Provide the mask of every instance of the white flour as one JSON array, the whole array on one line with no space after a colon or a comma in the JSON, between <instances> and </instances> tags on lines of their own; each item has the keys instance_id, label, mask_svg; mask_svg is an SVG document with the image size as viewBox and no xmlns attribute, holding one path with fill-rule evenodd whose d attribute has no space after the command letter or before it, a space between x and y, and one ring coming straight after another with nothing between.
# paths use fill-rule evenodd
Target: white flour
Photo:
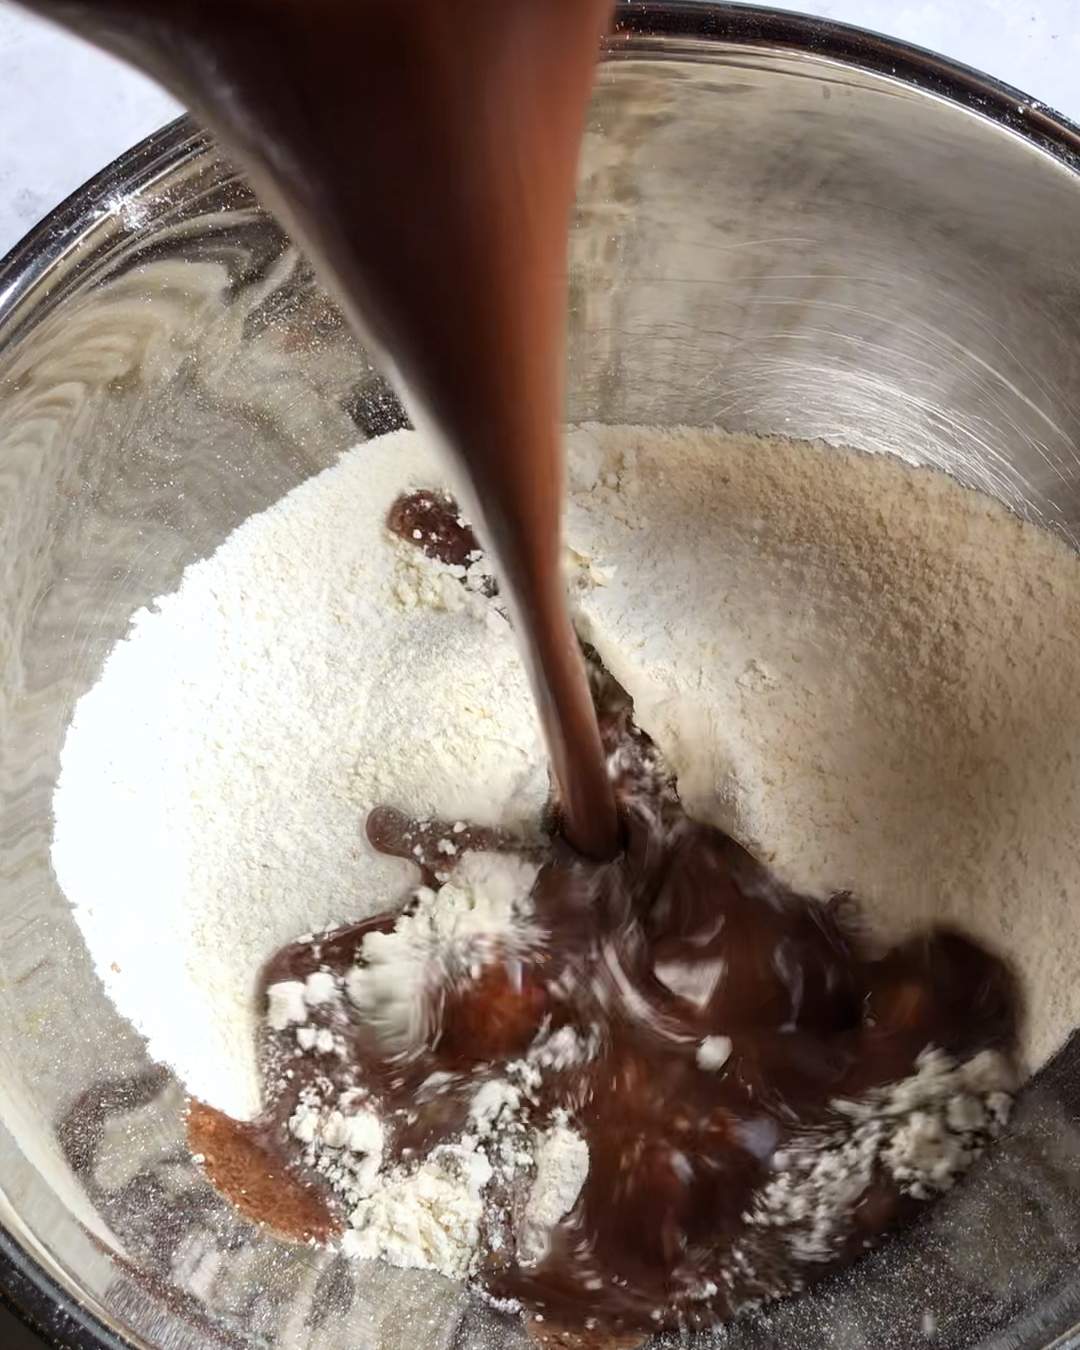
<instances>
[{"instance_id":1,"label":"white flour","mask_svg":"<svg viewBox=\"0 0 1080 1350\"><path fill-rule=\"evenodd\" d=\"M915 1074L856 1103L833 1102L833 1107L853 1121L853 1128L834 1133L819 1131L774 1153L770 1165L774 1178L757 1192L746 1217L751 1235L735 1249L734 1263L753 1260L754 1229L779 1230L792 1257L801 1262L828 1262L847 1236L855 1206L879 1171L897 1183L901 1191L922 1200L949 1190L988 1142L997 1137L1009 1117L1014 1080L1006 1061L992 1052L985 1052L960 1065L939 1051L927 1051L920 1056Z\"/></svg>"},{"instance_id":2,"label":"white flour","mask_svg":"<svg viewBox=\"0 0 1080 1350\"><path fill-rule=\"evenodd\" d=\"M567 1026L551 1034L544 1025L523 1058L506 1066L507 1078L486 1080L473 1092L466 1131L417 1160L384 1167L387 1131L364 1090L351 1087L338 1095L324 1074L303 1090L288 1127L308 1166L321 1175L343 1203L347 1224L341 1251L358 1259L381 1259L400 1267L432 1269L450 1278L463 1279L473 1270L487 1225L489 1243L502 1228L524 1262L539 1260L549 1246L552 1230L574 1206L589 1171L588 1146L560 1111L553 1112L548 1127L538 1132L525 1124L520 1112L526 1098L535 1102L546 1072L585 1062L597 1046ZM344 988L325 970L269 986L265 1019L277 1032L296 1025L297 1047L285 1062L292 1067L303 1053L329 1053L336 1045L331 1030L307 1026L310 1010L339 1011L346 996L394 1052L409 1053L429 1031L417 1009L427 1002L428 984L458 964L467 969L526 944L530 935L530 890L537 868L509 855L464 853L448 881L436 892L420 886L411 912L399 918L392 932L367 934ZM506 1188L520 1177L529 1183L522 1221L516 1226L484 1193L494 1177ZM436 1096L456 1076L434 1072L420 1087L418 1097Z\"/></svg>"},{"instance_id":3,"label":"white flour","mask_svg":"<svg viewBox=\"0 0 1080 1350\"><path fill-rule=\"evenodd\" d=\"M1059 542L945 478L886 458L702 432L592 427L573 432L568 556L581 628L635 700L638 719L674 766L688 809L730 830L803 890L852 889L883 928L948 916L1013 956L1026 982L1033 1058L1045 1057L1079 1018L1071 939L1080 872L1080 561ZM437 566L387 540L382 520L399 491L447 484L446 472L416 434L402 432L363 446L244 525L210 558L189 568L178 591L141 613L74 715L55 801L54 864L109 993L196 1096L240 1118L258 1110L252 988L261 961L299 932L358 918L398 901L416 875L407 863L374 855L362 835L364 811L382 801L413 814L519 826L535 822L547 794L547 774L528 690L510 630L494 602L468 595Z\"/></svg>"},{"instance_id":4,"label":"white flour","mask_svg":"<svg viewBox=\"0 0 1080 1350\"><path fill-rule=\"evenodd\" d=\"M484 1152L471 1145L443 1145L433 1150L417 1167L393 1171L369 1198L361 1200L351 1215L350 1226L341 1243L344 1254L361 1259L381 1259L399 1267L432 1269L452 1279L462 1279L468 1274L480 1242L480 1228L484 1210L482 1193L493 1172Z\"/></svg>"},{"instance_id":5,"label":"white flour","mask_svg":"<svg viewBox=\"0 0 1080 1350\"><path fill-rule=\"evenodd\" d=\"M374 1027L388 1053L418 1044L424 1037L423 1018L432 1011L425 993L452 961L467 967L471 960L482 960L485 952L500 942L504 947L525 946L530 935L526 919L531 910L531 890L538 871L537 865L506 854L466 852L437 892L423 886L417 890L415 908L399 919L391 933L367 933L360 948L364 963L352 967L347 982L348 997L365 1021Z\"/></svg>"},{"instance_id":6,"label":"white flour","mask_svg":"<svg viewBox=\"0 0 1080 1350\"><path fill-rule=\"evenodd\" d=\"M518 1256L524 1263L540 1261L548 1251L552 1229L574 1208L587 1177L589 1169L589 1149L584 1138L564 1123L557 1123L537 1140L535 1146L536 1175L525 1207L523 1228L519 1237Z\"/></svg>"},{"instance_id":7,"label":"white flour","mask_svg":"<svg viewBox=\"0 0 1080 1350\"><path fill-rule=\"evenodd\" d=\"M96 686L80 701L65 745L55 803L54 865L111 998L148 1038L151 1055L172 1065L193 1095L241 1119L258 1112L253 987L261 962L304 930L320 930L394 905L416 878L412 866L371 851L362 829L367 809L387 801L418 817L441 815L487 825L528 825L536 819L548 794L548 776L529 692L509 626L481 596L453 611L399 600L403 571L435 584L440 568L418 556L406 565L384 530L386 512L399 492L445 481L437 459L413 435L400 433L363 447L237 530L214 556L187 569L179 590L134 616L131 637L114 649Z\"/></svg>"},{"instance_id":8,"label":"white flour","mask_svg":"<svg viewBox=\"0 0 1080 1350\"><path fill-rule=\"evenodd\" d=\"M699 1067L708 1072L716 1072L726 1064L732 1052L732 1042L729 1037L722 1035L715 1035L704 1038L698 1047L696 1054L696 1060Z\"/></svg>"}]
</instances>

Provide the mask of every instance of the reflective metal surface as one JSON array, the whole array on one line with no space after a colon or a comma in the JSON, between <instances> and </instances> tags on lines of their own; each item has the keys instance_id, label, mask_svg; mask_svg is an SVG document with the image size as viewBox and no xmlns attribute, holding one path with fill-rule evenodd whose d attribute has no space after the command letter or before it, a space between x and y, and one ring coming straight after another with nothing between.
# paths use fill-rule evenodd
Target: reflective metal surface
<instances>
[{"instance_id":1,"label":"reflective metal surface","mask_svg":"<svg viewBox=\"0 0 1080 1350\"><path fill-rule=\"evenodd\" d=\"M199 1178L182 1147L181 1092L106 1002L48 866L51 791L69 713L135 609L176 583L185 564L210 552L238 522L388 423L394 400L280 231L204 139L182 122L136 149L49 220L0 270L0 1209L10 1281L85 1344L112 1344L111 1334L156 1350L516 1345L523 1339L435 1276L357 1265L279 1243L235 1218ZM570 417L615 422L695 423L827 439L939 466L1080 543L1080 136L1019 96L930 56L810 20L690 3L627 5L595 98L573 235ZM1073 1274L1080 1238L1080 1078L1069 1050L1029 1088L1011 1139L927 1224L809 1297L753 1317L721 1338L731 1347L918 1346L985 1346L1069 1344L1080 1301Z\"/></svg>"}]
</instances>

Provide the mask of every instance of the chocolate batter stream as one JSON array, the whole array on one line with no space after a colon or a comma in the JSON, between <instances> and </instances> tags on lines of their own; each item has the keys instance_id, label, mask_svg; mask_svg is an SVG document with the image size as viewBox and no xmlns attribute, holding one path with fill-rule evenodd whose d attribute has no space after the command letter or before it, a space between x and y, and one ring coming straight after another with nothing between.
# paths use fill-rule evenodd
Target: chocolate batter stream
<instances>
[{"instance_id":1,"label":"chocolate batter stream","mask_svg":"<svg viewBox=\"0 0 1080 1350\"><path fill-rule=\"evenodd\" d=\"M389 1164L412 1162L462 1134L477 1087L513 1075L538 1043L561 1033L587 1051L522 1082L516 1128L529 1132L570 1120L588 1144L590 1168L580 1195L541 1253L521 1245L525 1179L492 1181L476 1278L488 1293L563 1326L617 1331L706 1323L805 1284L951 1182L1005 1118L1004 1065L1014 1043L1018 1000L1007 968L959 935L939 930L885 954L869 949L846 901L824 906L791 893L730 838L685 816L670 778L620 690L597 668L591 682L567 612L560 565L563 465L560 438L567 227L585 108L611 0L32 0L31 5L155 73L215 129L289 225L354 323L394 366L414 415L430 424L467 472L477 517L528 659L556 782L551 833L538 844L438 821L408 822L388 804L365 823L375 847L416 860L428 887L442 886L466 851L532 853L540 863L527 939L433 970L417 1041L402 1052L340 998L313 1012L308 1031L336 1048L298 1057L294 1029L267 1032L262 1050L268 1095L264 1118L243 1126L195 1103L190 1134L214 1181L251 1215L295 1236L329 1238L348 1218L328 1187L304 1166L289 1125L305 1090L333 1098L359 1092L385 1123ZM392 930L401 910L283 949L263 974L263 990L318 973L344 986L368 934ZM476 543L454 505L430 492L398 503L389 527L450 561L470 566ZM954 1074L947 1101L900 1109L889 1086L939 1071ZM940 1135L938 1172L920 1162L908 1126Z\"/></svg>"},{"instance_id":2,"label":"chocolate batter stream","mask_svg":"<svg viewBox=\"0 0 1080 1350\"><path fill-rule=\"evenodd\" d=\"M302 243L349 318L396 369L413 414L431 424L470 479L485 540L497 558L504 591L515 615L552 764L564 833L583 854L606 859L618 848L615 810L584 670L566 606L560 563L563 454L560 436L566 295L566 245L579 147L596 58L612 0L108 0L30 0L30 5L154 73L214 128Z\"/></svg>"}]
</instances>

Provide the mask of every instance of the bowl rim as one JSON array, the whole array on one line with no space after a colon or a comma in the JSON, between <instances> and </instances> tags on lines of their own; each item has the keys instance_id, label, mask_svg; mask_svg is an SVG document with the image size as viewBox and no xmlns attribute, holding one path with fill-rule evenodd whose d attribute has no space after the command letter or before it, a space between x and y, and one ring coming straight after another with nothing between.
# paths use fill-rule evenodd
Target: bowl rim
<instances>
[{"instance_id":1,"label":"bowl rim","mask_svg":"<svg viewBox=\"0 0 1080 1350\"><path fill-rule=\"evenodd\" d=\"M925 48L854 25L797 12L719 0L615 0L615 21L606 59L628 57L645 39L686 39L746 48L760 48L818 58L883 77L965 109L1001 127L1057 160L1065 169L1080 177L1080 124L999 79ZM12 337L2 330L26 292L103 217L119 209L127 199L192 156L213 146L213 138L184 113L122 153L54 208L0 259L0 348Z\"/></svg>"},{"instance_id":2,"label":"bowl rim","mask_svg":"<svg viewBox=\"0 0 1080 1350\"><path fill-rule=\"evenodd\" d=\"M797 12L719 0L616 0L615 24L607 45L607 59L618 60L641 50L643 41L679 39L813 57L886 78L990 120L1056 160L1080 179L1080 125L997 78L917 45L850 24ZM14 334L3 333L8 319L29 290L101 220L155 180L215 145L212 137L184 113L125 151L62 201L0 259L0 351ZM76 1292L43 1268L0 1222L0 1303L57 1350L135 1350L125 1334L109 1327L82 1302ZM1057 1332L1065 1337L1076 1328L1071 1317Z\"/></svg>"}]
</instances>

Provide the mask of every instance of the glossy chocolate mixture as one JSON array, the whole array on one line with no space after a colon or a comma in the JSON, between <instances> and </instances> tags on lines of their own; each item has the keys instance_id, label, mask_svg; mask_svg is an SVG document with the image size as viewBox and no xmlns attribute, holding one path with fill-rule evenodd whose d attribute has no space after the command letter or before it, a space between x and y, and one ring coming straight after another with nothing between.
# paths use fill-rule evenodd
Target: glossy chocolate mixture
<instances>
[{"instance_id":1,"label":"glossy chocolate mixture","mask_svg":"<svg viewBox=\"0 0 1080 1350\"><path fill-rule=\"evenodd\" d=\"M526 656L556 779L564 833L583 854L604 859L617 851L617 825L585 672L566 606L560 563L563 483L562 416L567 236L580 140L596 57L613 0L27 0L31 5L154 73L213 127L301 242L349 317L397 370L412 410L431 425L471 479L485 541L493 550Z\"/></svg>"},{"instance_id":2,"label":"glossy chocolate mixture","mask_svg":"<svg viewBox=\"0 0 1080 1350\"><path fill-rule=\"evenodd\" d=\"M249 1213L301 1235L325 1236L349 1214L315 1173L306 1169L288 1125L305 1091L331 1103L358 1091L387 1127L386 1167L416 1161L470 1129L470 1104L483 1084L509 1080L533 1047L571 1027L587 1055L552 1065L521 1099L518 1121L527 1134L566 1120L588 1141L590 1168L581 1196L542 1260L518 1259L527 1178L489 1184L478 1285L503 1306L508 1299L543 1318L540 1330L587 1328L608 1334L710 1324L762 1299L790 1292L857 1254L932 1194L905 1184L876 1161L861 1183L837 1198L835 1237L804 1256L792 1236L811 1226L798 1198L765 1225L749 1217L782 1152L814 1139L840 1159L857 1135L836 1102L865 1101L916 1074L930 1045L961 1065L982 1051L1012 1052L1019 1003L1006 966L957 933L939 928L883 954L869 951L848 897L824 905L788 891L730 837L687 817L653 744L634 724L630 700L593 661L595 703L624 833L624 850L607 864L586 860L553 834L538 845L459 822L410 820L388 805L371 812L365 830L377 850L415 862L421 884L438 889L467 851L508 851L540 862L527 937L433 969L419 1041L389 1048L346 998L311 1011L308 1030L326 1029L338 1040L334 1052L298 1055L295 1028L264 1034L263 1060L270 1110L224 1158L235 1172L215 1179L235 1196L237 1159L250 1158L252 1175L282 1179L277 1195L238 1197ZM290 944L263 971L262 989L322 971L344 988L367 934L392 930L402 907L362 923ZM417 548L467 568L480 562L475 540L452 500L434 491L400 498L387 524ZM981 1098L965 1098L969 1140L979 1146L997 1130ZM221 1123L203 1110L192 1134L205 1153ZM700 1059L701 1043L725 1046L717 1062Z\"/></svg>"}]
</instances>

